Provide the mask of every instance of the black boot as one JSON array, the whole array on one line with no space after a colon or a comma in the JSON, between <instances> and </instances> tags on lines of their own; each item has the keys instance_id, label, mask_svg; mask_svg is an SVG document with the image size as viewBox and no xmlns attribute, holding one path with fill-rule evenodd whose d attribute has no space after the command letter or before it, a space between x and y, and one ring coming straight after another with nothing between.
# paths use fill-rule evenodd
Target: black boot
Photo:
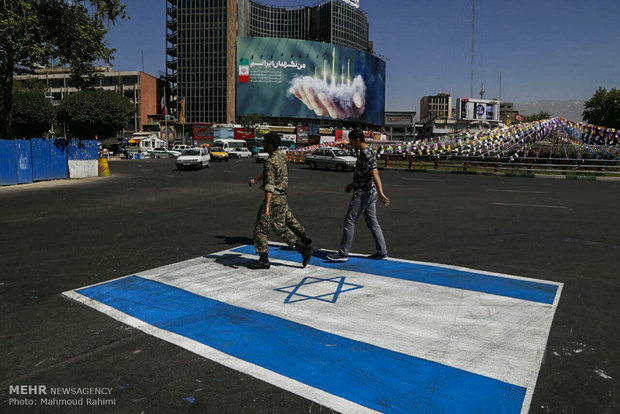
<instances>
[{"instance_id":1,"label":"black boot","mask_svg":"<svg viewBox=\"0 0 620 414\"><path fill-rule=\"evenodd\" d=\"M301 244L299 243L295 245L296 252L297 250L302 256L302 263L304 268L306 267L310 260L313 250L312 246Z\"/></svg>"},{"instance_id":2,"label":"black boot","mask_svg":"<svg viewBox=\"0 0 620 414\"><path fill-rule=\"evenodd\" d=\"M303 244L308 245L308 246L312 244L312 239L311 239L305 234L303 234L300 239Z\"/></svg>"},{"instance_id":3,"label":"black boot","mask_svg":"<svg viewBox=\"0 0 620 414\"><path fill-rule=\"evenodd\" d=\"M267 253L260 253L259 256L260 256L259 260L258 260L254 262L247 266L250 269L256 270L261 269L269 269L270 265Z\"/></svg>"}]
</instances>

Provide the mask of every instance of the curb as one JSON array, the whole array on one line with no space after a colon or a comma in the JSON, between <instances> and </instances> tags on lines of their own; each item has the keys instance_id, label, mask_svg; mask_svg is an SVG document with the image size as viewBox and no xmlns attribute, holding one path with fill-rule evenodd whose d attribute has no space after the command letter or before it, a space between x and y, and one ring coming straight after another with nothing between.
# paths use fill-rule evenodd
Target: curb
<instances>
[{"instance_id":1,"label":"curb","mask_svg":"<svg viewBox=\"0 0 620 414\"><path fill-rule=\"evenodd\" d=\"M598 181L620 181L620 177L606 177L571 175L556 175L542 174L520 173L485 172L467 171L445 170L424 169L392 168L378 167L377 169L381 171L399 171L411 173L449 174L462 175L500 176L510 177L525 178L553 179L560 180ZM300 162L296 162L291 161L288 163L303 165L306 163Z\"/></svg>"}]
</instances>

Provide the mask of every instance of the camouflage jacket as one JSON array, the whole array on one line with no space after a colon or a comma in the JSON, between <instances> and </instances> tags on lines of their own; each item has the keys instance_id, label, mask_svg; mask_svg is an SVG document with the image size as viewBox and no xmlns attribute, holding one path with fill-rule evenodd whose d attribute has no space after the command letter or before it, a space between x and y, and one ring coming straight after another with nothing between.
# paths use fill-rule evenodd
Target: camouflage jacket
<instances>
[{"instance_id":1,"label":"camouflage jacket","mask_svg":"<svg viewBox=\"0 0 620 414\"><path fill-rule=\"evenodd\" d=\"M288 187L288 161L284 153L280 151L276 151L265 162L263 174L263 184L262 188L266 191L270 192L275 195L285 195Z\"/></svg>"}]
</instances>

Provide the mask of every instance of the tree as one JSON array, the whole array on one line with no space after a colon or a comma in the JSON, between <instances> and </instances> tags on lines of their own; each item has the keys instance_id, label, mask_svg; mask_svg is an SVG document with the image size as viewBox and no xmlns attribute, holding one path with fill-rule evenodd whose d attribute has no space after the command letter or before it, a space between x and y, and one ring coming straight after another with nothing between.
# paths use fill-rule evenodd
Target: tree
<instances>
[{"instance_id":1,"label":"tree","mask_svg":"<svg viewBox=\"0 0 620 414\"><path fill-rule=\"evenodd\" d=\"M93 139L96 135L101 139L112 137L126 126L135 113L135 108L129 99L114 92L102 90L85 90L70 95L61 101L57 113L58 121L65 123L72 136L82 139Z\"/></svg>"},{"instance_id":2,"label":"tree","mask_svg":"<svg viewBox=\"0 0 620 414\"><path fill-rule=\"evenodd\" d=\"M526 122L530 122L548 119L552 118L552 115L545 111L541 111L539 113L530 115L526 117Z\"/></svg>"},{"instance_id":3,"label":"tree","mask_svg":"<svg viewBox=\"0 0 620 414\"><path fill-rule=\"evenodd\" d=\"M240 119L240 123L246 131L251 132L253 132L254 128L254 126L258 124L261 120L261 116L258 114L248 114L250 115L242 116Z\"/></svg>"},{"instance_id":4,"label":"tree","mask_svg":"<svg viewBox=\"0 0 620 414\"><path fill-rule=\"evenodd\" d=\"M15 89L13 97L13 130L16 137L42 137L50 128L54 121L54 108L50 101L45 97L42 90Z\"/></svg>"},{"instance_id":5,"label":"tree","mask_svg":"<svg viewBox=\"0 0 620 414\"><path fill-rule=\"evenodd\" d=\"M582 116L585 122L610 128L620 128L620 90L613 88L608 92L606 88L599 87L599 88L591 98L585 102Z\"/></svg>"},{"instance_id":6,"label":"tree","mask_svg":"<svg viewBox=\"0 0 620 414\"><path fill-rule=\"evenodd\" d=\"M30 73L35 67L48 64L52 59L62 66L69 65L76 83L88 84L89 78L83 76L92 73L92 63L101 60L110 64L114 50L105 46L104 39L108 31L109 24L125 18L125 5L119 0L5 0L0 3L0 92L3 110L0 114L0 136L12 138L13 109L13 85L15 73Z\"/></svg>"}]
</instances>

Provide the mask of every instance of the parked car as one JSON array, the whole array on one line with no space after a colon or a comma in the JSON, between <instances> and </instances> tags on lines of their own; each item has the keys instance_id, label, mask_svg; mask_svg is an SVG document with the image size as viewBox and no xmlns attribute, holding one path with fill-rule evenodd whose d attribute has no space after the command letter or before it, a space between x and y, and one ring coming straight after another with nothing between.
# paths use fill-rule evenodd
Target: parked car
<instances>
[{"instance_id":1,"label":"parked car","mask_svg":"<svg viewBox=\"0 0 620 414\"><path fill-rule=\"evenodd\" d=\"M214 161L224 161L228 162L229 158L230 157L228 152L224 151L222 148L218 147L211 147L210 154L211 152L211 159Z\"/></svg>"},{"instance_id":2,"label":"parked car","mask_svg":"<svg viewBox=\"0 0 620 414\"><path fill-rule=\"evenodd\" d=\"M178 144L173 146L172 150L181 152L181 154L184 150L192 148L190 145L180 144Z\"/></svg>"},{"instance_id":3,"label":"parked car","mask_svg":"<svg viewBox=\"0 0 620 414\"><path fill-rule=\"evenodd\" d=\"M233 158L248 158L252 155L250 151L246 148L234 148L229 151L228 152L229 156Z\"/></svg>"},{"instance_id":4,"label":"parked car","mask_svg":"<svg viewBox=\"0 0 620 414\"><path fill-rule=\"evenodd\" d=\"M180 170L187 168L197 168L201 169L205 167L210 168L210 156L208 150L205 148L191 148L183 151L181 155L176 160L177 169Z\"/></svg>"},{"instance_id":5,"label":"parked car","mask_svg":"<svg viewBox=\"0 0 620 414\"><path fill-rule=\"evenodd\" d=\"M320 148L316 150L311 154L305 157L305 162L313 169L320 167L333 168L338 171L342 171L346 169L353 169L357 160L356 158L351 156L345 151L339 148L329 147L325 148Z\"/></svg>"},{"instance_id":6,"label":"parked car","mask_svg":"<svg viewBox=\"0 0 620 414\"><path fill-rule=\"evenodd\" d=\"M162 147L158 147L148 151L147 153L150 158L175 158L180 156L181 152L173 150L170 150Z\"/></svg>"}]
</instances>

